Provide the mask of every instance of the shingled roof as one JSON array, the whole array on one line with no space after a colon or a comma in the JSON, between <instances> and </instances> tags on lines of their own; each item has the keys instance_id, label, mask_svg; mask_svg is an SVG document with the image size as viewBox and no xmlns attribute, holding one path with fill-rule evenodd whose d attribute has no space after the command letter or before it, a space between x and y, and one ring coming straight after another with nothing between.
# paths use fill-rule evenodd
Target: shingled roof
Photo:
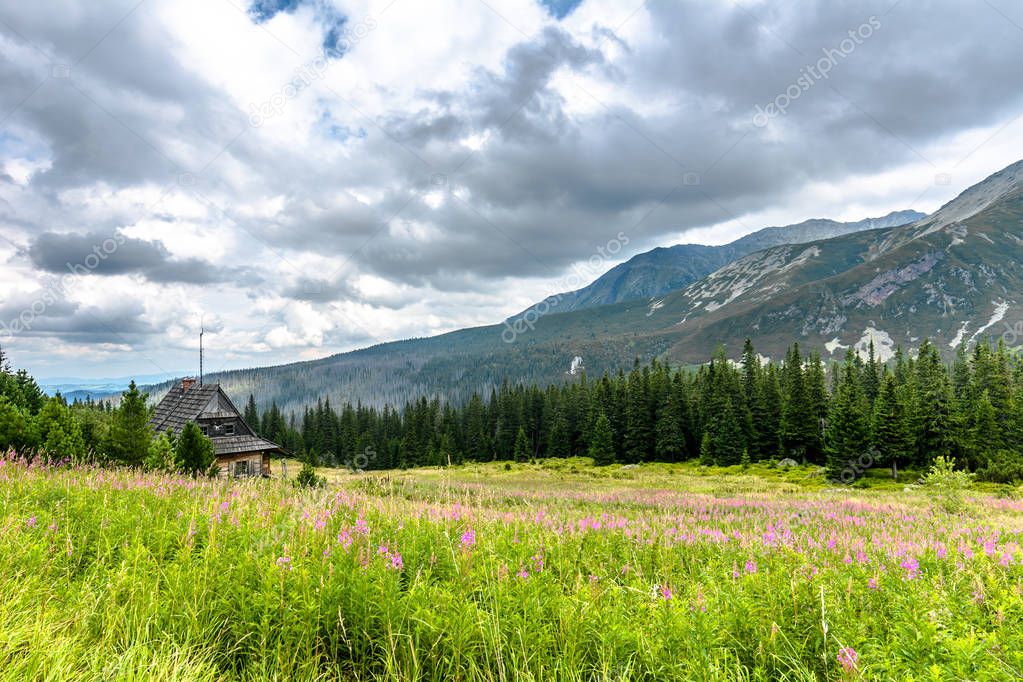
<instances>
[{"instance_id":1,"label":"shingled roof","mask_svg":"<svg viewBox=\"0 0 1023 682\"><path fill-rule=\"evenodd\" d=\"M176 383L157 406L150 425L155 433L162 433L169 430L178 435L187 422L196 420L207 405L220 389L219 384L194 384L185 391L181 383Z\"/></svg>"},{"instance_id":2,"label":"shingled roof","mask_svg":"<svg viewBox=\"0 0 1023 682\"><path fill-rule=\"evenodd\" d=\"M274 451L284 453L280 447L271 442L256 436L240 435L238 436L227 436L211 438L214 445L215 456L219 457L248 452L265 451Z\"/></svg>"},{"instance_id":3,"label":"shingled roof","mask_svg":"<svg viewBox=\"0 0 1023 682\"><path fill-rule=\"evenodd\" d=\"M247 433L210 437L217 457L251 452L272 451L284 454L284 450L277 445L254 434L230 399L217 384L199 384L193 380L185 380L174 385L159 403L149 424L155 433L171 432L179 435L187 423L223 419L238 419ZM215 404L213 399L219 397Z\"/></svg>"}]
</instances>

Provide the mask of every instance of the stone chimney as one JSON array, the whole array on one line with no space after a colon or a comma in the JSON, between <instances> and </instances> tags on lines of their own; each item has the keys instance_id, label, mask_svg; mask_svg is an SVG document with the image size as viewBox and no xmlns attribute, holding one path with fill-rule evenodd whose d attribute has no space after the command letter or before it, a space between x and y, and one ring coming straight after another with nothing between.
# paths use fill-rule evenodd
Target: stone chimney
<instances>
[{"instance_id":1,"label":"stone chimney","mask_svg":"<svg viewBox=\"0 0 1023 682\"><path fill-rule=\"evenodd\" d=\"M182 388L183 392L187 392L195 383L196 380L193 378L184 378L182 381Z\"/></svg>"}]
</instances>

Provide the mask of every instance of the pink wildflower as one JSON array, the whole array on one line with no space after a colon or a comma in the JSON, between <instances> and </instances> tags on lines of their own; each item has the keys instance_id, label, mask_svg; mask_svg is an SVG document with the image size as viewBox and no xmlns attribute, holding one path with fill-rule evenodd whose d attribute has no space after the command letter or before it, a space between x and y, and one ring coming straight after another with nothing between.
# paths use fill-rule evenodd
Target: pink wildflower
<instances>
[{"instance_id":1,"label":"pink wildflower","mask_svg":"<svg viewBox=\"0 0 1023 682\"><path fill-rule=\"evenodd\" d=\"M857 669L858 654L852 647L842 647L838 653L837 660L845 672L849 673Z\"/></svg>"},{"instance_id":2,"label":"pink wildflower","mask_svg":"<svg viewBox=\"0 0 1023 682\"><path fill-rule=\"evenodd\" d=\"M473 547L476 543L476 535L473 529L469 528L461 537L461 547L464 549L468 549Z\"/></svg>"},{"instance_id":3,"label":"pink wildflower","mask_svg":"<svg viewBox=\"0 0 1023 682\"><path fill-rule=\"evenodd\" d=\"M745 570L747 574L754 574L758 572L758 567L756 562L752 560L747 560L745 566Z\"/></svg>"},{"instance_id":4,"label":"pink wildflower","mask_svg":"<svg viewBox=\"0 0 1023 682\"><path fill-rule=\"evenodd\" d=\"M910 580L916 579L919 575L919 562L914 558L909 558L902 561L900 565L906 572L906 578Z\"/></svg>"},{"instance_id":5,"label":"pink wildflower","mask_svg":"<svg viewBox=\"0 0 1023 682\"><path fill-rule=\"evenodd\" d=\"M292 561L290 557L285 556L281 556L276 560L276 564L280 569L285 570L292 570Z\"/></svg>"},{"instance_id":6,"label":"pink wildflower","mask_svg":"<svg viewBox=\"0 0 1023 682\"><path fill-rule=\"evenodd\" d=\"M660 588L660 593L663 599L667 601L673 599L673 592L669 585L661 585Z\"/></svg>"}]
</instances>

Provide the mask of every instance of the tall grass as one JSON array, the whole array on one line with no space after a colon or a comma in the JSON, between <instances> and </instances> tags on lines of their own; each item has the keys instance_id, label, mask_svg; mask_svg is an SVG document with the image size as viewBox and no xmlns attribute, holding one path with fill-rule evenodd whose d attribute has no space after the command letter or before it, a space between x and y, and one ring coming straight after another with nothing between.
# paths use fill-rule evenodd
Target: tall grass
<instances>
[{"instance_id":1,"label":"tall grass","mask_svg":"<svg viewBox=\"0 0 1023 682\"><path fill-rule=\"evenodd\" d=\"M46 468L0 459L0 680L628 680L1019 679L1023 674L1020 547L1023 505L984 497L971 516L950 516L916 493L828 492L766 486L728 495L684 491L697 480L660 470L634 480L535 470L528 476L507 475L496 468L352 478L324 490L301 492L281 481L234 483L84 468Z\"/></svg>"}]
</instances>

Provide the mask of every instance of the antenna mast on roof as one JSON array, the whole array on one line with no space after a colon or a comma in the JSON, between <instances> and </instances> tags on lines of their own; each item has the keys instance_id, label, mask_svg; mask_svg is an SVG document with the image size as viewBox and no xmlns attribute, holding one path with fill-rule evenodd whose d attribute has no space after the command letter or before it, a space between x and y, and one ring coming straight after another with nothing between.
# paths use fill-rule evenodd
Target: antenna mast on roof
<instances>
[{"instance_id":1,"label":"antenna mast on roof","mask_svg":"<svg viewBox=\"0 0 1023 682\"><path fill-rule=\"evenodd\" d=\"M199 386L203 385L203 341L204 329L203 318L201 317L200 331L199 340L199 358L200 362L199 373Z\"/></svg>"}]
</instances>

